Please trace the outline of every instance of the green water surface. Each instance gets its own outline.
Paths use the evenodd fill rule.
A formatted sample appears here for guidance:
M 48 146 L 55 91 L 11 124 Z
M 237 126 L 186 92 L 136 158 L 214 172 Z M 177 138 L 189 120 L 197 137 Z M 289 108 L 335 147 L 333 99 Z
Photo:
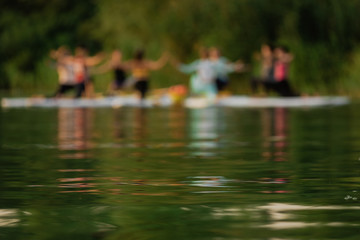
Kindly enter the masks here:
M 37 240 L 54 239 L 102 239 L 106 240 L 133 239 L 209 239 L 217 240 L 252 239 L 282 240 L 287 239 L 359 239 L 360 233 L 360 116 L 359 105 L 353 104 L 347 106 L 316 108 L 271 108 L 249 109 L 221 108 L 189 109 L 180 108 L 58 109 L 1 109 L 0 119 L 0 240 L 31 239 Z

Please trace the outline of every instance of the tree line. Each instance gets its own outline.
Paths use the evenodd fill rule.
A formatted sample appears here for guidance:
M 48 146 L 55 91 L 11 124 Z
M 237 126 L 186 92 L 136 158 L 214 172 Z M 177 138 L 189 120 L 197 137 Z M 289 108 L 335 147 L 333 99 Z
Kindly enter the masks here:
M 149 57 L 157 57 L 165 49 L 184 61 L 195 59 L 198 46 L 216 46 L 222 49 L 223 54 L 233 60 L 241 58 L 245 62 L 252 64 L 254 52 L 258 51 L 262 43 L 285 44 L 295 56 L 291 70 L 291 81 L 302 90 L 313 92 L 322 91 L 327 92 L 336 91 L 340 87 L 353 89 L 360 74 L 357 70 L 360 65 L 360 25 L 356 23 L 360 10 L 360 2 L 356 0 L 276 0 L 272 1 L 258 0 L 184 0 L 180 1 L 170 0 L 143 1 L 139 0 L 87 0 L 81 1 L 59 0 L 2 0 L 0 11 L 0 84 L 0 88 L 14 88 L 56 82 L 55 76 L 44 63 L 48 57 L 49 51 L 64 44 L 73 49 L 77 46 L 84 46 L 92 51 L 120 49 L 130 58 L 135 49 L 141 47 L 145 48 Z M 163 85 L 169 84 L 167 76 L 156 84 Z M 168 70 L 165 75 L 177 75 Z

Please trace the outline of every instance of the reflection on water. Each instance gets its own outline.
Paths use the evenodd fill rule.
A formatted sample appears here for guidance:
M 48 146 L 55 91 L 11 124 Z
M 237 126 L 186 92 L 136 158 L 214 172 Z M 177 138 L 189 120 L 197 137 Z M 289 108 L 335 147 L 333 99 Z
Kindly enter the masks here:
M 58 134 L 59 150 L 84 150 L 92 147 L 90 141 L 91 128 L 92 120 L 92 114 L 91 109 L 73 108 L 58 108 Z M 60 156 L 63 158 L 85 158 L 86 156 L 84 152 L 78 151 L 72 154 L 64 154 Z
M 344 221 L 344 219 L 334 217 L 333 221 L 327 222 L 305 222 L 293 220 L 296 219 L 296 212 L 307 212 L 313 214 L 318 214 L 315 212 L 323 211 L 334 212 L 333 215 L 337 211 L 345 210 L 359 212 L 360 210 L 360 206 L 314 206 L 298 205 L 283 203 L 272 203 L 267 205 L 258 207 L 258 209 L 262 210 L 266 210 L 270 217 L 272 221 L 272 223 L 261 226 L 274 229 L 303 228 L 309 227 L 330 226 L 336 227 L 345 226 L 351 226 L 356 227 L 360 226 L 359 222 L 356 224 L 349 222 Z
M 135 141 L 141 142 L 143 142 L 138 145 L 140 147 L 144 147 L 147 139 L 147 113 L 145 108 L 137 108 L 136 110 L 135 108 L 134 125 L 134 130 L 133 137 Z
M 194 177 L 189 177 L 189 179 L 193 179 L 188 183 L 192 186 L 207 187 L 229 187 L 225 185 L 227 184 L 225 183 L 233 181 L 235 180 L 229 180 L 222 176 L 198 176 Z
M 115 110 L 114 113 L 114 117 L 113 126 L 114 138 L 117 140 L 121 140 L 119 141 L 126 139 L 126 131 L 125 127 L 126 127 L 124 122 L 126 121 L 124 112 L 120 110 Z
M 262 156 L 265 161 L 274 161 L 279 162 L 288 161 L 287 154 L 288 150 L 286 148 L 290 141 L 291 137 L 288 127 L 287 108 L 278 107 L 280 108 L 262 109 L 261 112 L 262 134 L 263 144 L 263 149 Z M 289 183 L 289 174 L 285 172 L 280 170 L 276 170 L 277 178 L 264 177 L 260 179 L 262 182 L 272 184 L 285 184 Z M 289 193 L 289 190 L 281 189 L 274 190 L 264 190 L 260 192 L 265 193 L 275 193 L 280 194 L 285 193 Z
M 287 109 L 281 107 L 273 109 L 262 109 L 262 124 L 263 134 L 262 136 L 264 140 L 264 146 L 263 157 L 268 160 L 281 161 L 286 161 L 286 149 L 287 141 L 292 137 L 287 135 L 289 134 L 288 129 Z
M 219 129 L 218 128 L 218 108 L 204 108 L 206 109 L 194 110 L 190 110 L 190 136 L 192 140 L 190 144 L 189 143 L 190 148 L 194 148 L 192 154 L 199 156 L 214 156 L 215 152 L 216 151 L 212 151 L 218 146 Z
M 358 115 L 357 106 L 334 108 L 302 109 L 271 108 L 255 109 L 206 108 L 200 109 L 169 108 L 67 109 L 37 109 L 7 110 L 1 114 L 0 183 L 0 239 L 46 239 L 206 239 L 356 239 L 359 226 L 359 186 L 360 176 L 359 167 L 360 127 L 357 123 Z

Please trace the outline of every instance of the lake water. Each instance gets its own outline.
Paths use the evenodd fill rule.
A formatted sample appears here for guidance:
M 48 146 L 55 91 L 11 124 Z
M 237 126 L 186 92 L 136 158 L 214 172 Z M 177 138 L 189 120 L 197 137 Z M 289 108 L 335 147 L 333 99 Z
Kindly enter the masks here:
M 56 109 L 1 109 L 0 117 L 0 239 L 62 239 L 158 239 L 211 239 L 215 240 L 258 239 L 282 240 L 287 239 L 360 239 L 360 116 L 359 105 L 353 104 L 347 106 L 316 108 L 277 108 L 245 109 L 223 108 L 187 109 L 182 108 Z

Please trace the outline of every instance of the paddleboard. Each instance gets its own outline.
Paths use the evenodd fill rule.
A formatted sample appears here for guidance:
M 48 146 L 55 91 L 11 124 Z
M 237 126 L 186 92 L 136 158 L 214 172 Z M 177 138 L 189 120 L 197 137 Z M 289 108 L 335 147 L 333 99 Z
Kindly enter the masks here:
M 175 104 L 171 98 L 167 96 L 155 99 L 151 99 L 141 100 L 133 96 L 118 96 L 114 97 L 105 97 L 90 99 L 76 99 L 64 98 L 60 99 L 50 98 L 3 98 L 1 104 L 3 108 L 18 108 L 31 107 L 54 108 L 86 108 L 109 107 L 115 108 L 124 107 L 157 107 L 155 106 L 166 107 L 171 106 Z M 282 97 L 266 97 L 262 98 L 243 96 L 231 96 L 229 97 L 225 97 L 212 102 L 205 98 L 197 97 L 189 97 L 184 100 L 183 105 L 188 108 L 202 108 L 216 106 L 222 107 L 245 108 L 270 107 L 307 107 L 330 106 L 336 106 L 350 104 L 350 99 L 346 97 L 338 96 L 306 97 L 290 97 L 286 98 Z

